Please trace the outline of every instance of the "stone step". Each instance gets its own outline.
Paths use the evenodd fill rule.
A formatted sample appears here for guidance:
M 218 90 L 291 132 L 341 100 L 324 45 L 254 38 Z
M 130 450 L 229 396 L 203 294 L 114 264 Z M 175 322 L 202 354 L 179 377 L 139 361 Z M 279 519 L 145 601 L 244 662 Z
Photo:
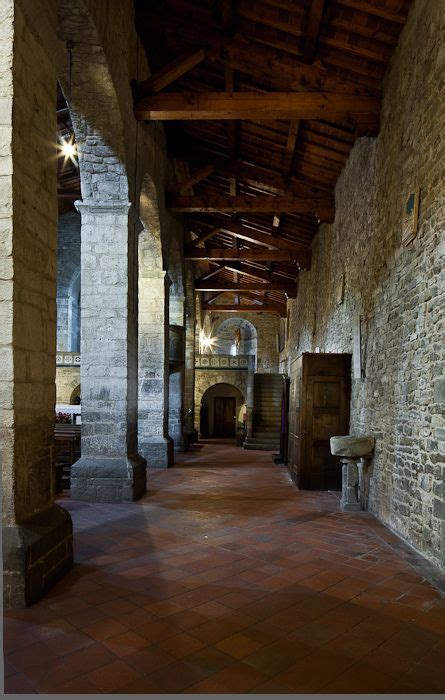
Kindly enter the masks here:
M 277 431 L 272 432 L 266 431 L 258 431 L 254 430 L 254 432 L 253 437 L 256 439 L 260 439 L 278 441 L 280 440 L 280 433 L 276 432 Z
M 275 443 L 254 443 L 256 444 L 248 443 L 244 443 L 243 448 L 249 450 L 272 451 L 276 451 L 280 449 L 280 445 Z

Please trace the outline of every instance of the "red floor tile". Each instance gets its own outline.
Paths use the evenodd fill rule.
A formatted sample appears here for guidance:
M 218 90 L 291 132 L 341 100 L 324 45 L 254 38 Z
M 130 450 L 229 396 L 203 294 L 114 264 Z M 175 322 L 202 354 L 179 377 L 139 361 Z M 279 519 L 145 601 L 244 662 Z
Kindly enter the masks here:
M 284 468 L 272 463 L 270 453 L 244 451 L 230 444 L 207 441 L 202 450 L 181 454 L 177 468 L 150 473 L 151 487 L 146 497 L 133 504 L 103 504 L 71 503 L 66 493 L 60 501 L 73 514 L 77 565 L 42 601 L 25 610 L 5 612 L 6 692 L 27 693 L 143 693 L 194 692 L 198 693 L 389 692 L 443 692 L 445 657 L 445 602 L 427 579 L 428 567 L 368 513 L 340 513 L 338 496 L 325 492 L 299 492 L 293 487 Z

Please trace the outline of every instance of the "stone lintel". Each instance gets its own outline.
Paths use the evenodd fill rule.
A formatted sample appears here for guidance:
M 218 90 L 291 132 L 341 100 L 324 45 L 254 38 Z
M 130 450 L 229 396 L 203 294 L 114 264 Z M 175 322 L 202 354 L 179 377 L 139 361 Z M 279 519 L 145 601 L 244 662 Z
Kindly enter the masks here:
M 118 215 L 128 215 L 128 214 L 132 206 L 131 202 L 117 201 L 102 202 L 93 200 L 76 200 L 74 203 L 75 207 L 80 214 L 103 215 L 109 214 Z
M 69 570 L 73 563 L 72 523 L 70 514 L 58 505 L 54 505 L 18 524 L 2 525 L 3 557 L 4 605 L 8 608 L 22 608 L 36 602 Z
M 130 457 L 81 457 L 71 468 L 71 495 L 73 499 L 91 502 L 107 502 L 112 503 L 136 501 L 146 493 L 146 460 L 137 454 Z

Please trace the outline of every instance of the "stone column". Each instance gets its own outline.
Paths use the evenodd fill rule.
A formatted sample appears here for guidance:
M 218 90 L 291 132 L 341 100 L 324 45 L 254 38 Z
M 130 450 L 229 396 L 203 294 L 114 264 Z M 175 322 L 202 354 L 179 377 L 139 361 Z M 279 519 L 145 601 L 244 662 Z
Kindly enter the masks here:
M 19 3 L 5 0 L 0 5 L 1 46 L 0 55 L 0 412 L 0 459 L 2 470 L 3 599 L 5 607 L 23 607 L 37 601 L 72 564 L 72 528 L 70 515 L 54 502 L 54 471 L 53 456 L 55 397 L 57 208 L 54 145 L 56 130 L 56 103 L 54 57 L 50 49 L 42 43 L 42 27 L 36 26 L 32 32 Z
M 81 457 L 71 468 L 71 494 L 74 499 L 109 502 L 132 501 L 142 496 L 146 489 L 146 461 L 137 453 L 137 341 L 136 220 L 130 213 L 129 202 L 75 202 L 82 219 L 81 244 L 81 273 L 82 277 L 81 298 L 81 357 L 82 422 Z
M 169 305 L 169 329 L 170 333 L 169 340 L 170 369 L 169 384 L 169 417 L 168 421 L 169 431 L 169 436 L 173 439 L 174 451 L 184 451 L 185 447 L 183 429 L 184 377 L 184 307 L 185 297 L 181 296 L 170 296 Z
M 252 437 L 253 433 L 253 421 L 254 399 L 254 366 L 255 360 L 254 356 L 249 356 L 249 364 L 247 380 L 246 405 L 247 420 L 246 423 L 246 437 Z
M 145 245 L 144 237 L 149 234 L 145 232 L 140 236 L 139 249 L 139 366 L 138 449 L 147 461 L 149 467 L 160 468 L 168 468 L 173 462 L 173 443 L 168 434 L 168 377 L 168 333 L 169 315 L 168 298 L 169 280 L 165 272 L 159 269 L 153 269 L 152 260 L 153 256 L 150 247 Z
M 194 275 L 194 270 L 191 264 L 186 262 L 185 273 L 185 341 L 184 388 L 184 433 L 185 439 L 188 444 L 193 443 L 195 434 L 194 427 L 194 403 L 195 381 L 195 323 L 196 319 L 195 308 Z

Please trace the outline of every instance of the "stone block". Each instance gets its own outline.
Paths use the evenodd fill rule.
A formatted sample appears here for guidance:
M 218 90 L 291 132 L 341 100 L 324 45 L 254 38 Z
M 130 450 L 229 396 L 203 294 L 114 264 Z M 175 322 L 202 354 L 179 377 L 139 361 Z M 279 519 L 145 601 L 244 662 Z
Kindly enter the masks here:
M 136 455 L 130 458 L 110 457 L 81 457 L 71 468 L 71 495 L 73 499 L 91 502 L 107 502 L 111 503 L 135 501 L 142 497 L 146 492 L 146 460 Z
M 6 607 L 21 608 L 36 602 L 69 570 L 73 562 L 72 533 L 72 524 L 70 515 L 58 505 L 54 505 L 44 511 L 18 524 L 2 525 L 4 601 Z

